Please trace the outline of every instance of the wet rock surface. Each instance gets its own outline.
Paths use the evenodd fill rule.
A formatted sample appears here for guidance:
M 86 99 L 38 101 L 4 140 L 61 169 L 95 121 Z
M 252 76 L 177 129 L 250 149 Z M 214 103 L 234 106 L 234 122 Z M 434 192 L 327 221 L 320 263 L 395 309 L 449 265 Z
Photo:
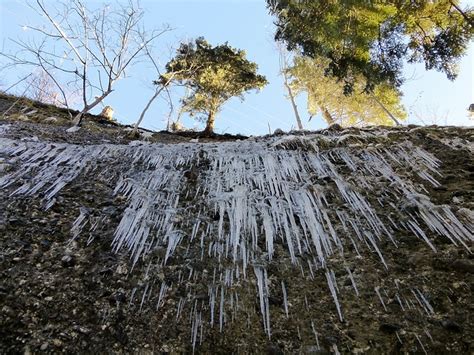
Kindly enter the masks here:
M 217 164 L 199 150 L 179 168 L 172 162 L 162 170 L 184 176 L 186 187 L 176 203 L 180 212 L 168 216 L 182 233 L 178 243 L 149 244 L 151 250 L 137 254 L 125 248 L 111 247 L 132 199 L 124 190 L 117 191 L 121 174 L 100 174 L 104 168 L 121 170 L 121 166 L 99 161 L 94 169 L 81 171 L 53 196 L 54 202 L 47 210 L 47 188 L 32 194 L 12 194 L 25 183 L 35 184 L 35 170 L 0 191 L 0 347 L 1 353 L 38 352 L 133 352 L 270 353 L 471 353 L 474 349 L 474 290 L 472 240 L 461 245 L 419 223 L 431 246 L 415 231 L 401 227 L 430 210 L 421 196 L 414 196 L 398 202 L 381 190 L 397 186 L 375 172 L 370 186 L 380 186 L 380 190 L 357 189 L 387 226 L 391 217 L 399 228 L 389 227 L 395 244 L 386 236 L 377 241 L 384 263 L 374 247 L 363 239 L 353 244 L 348 237 L 359 238 L 354 231 L 339 224 L 335 211 L 351 212 L 337 194 L 334 176 L 315 174 L 307 187 L 315 196 L 325 191 L 329 216 L 336 234 L 342 237 L 343 253 L 335 245 L 333 252 L 324 253 L 324 268 L 312 247 L 296 254 L 297 263 L 293 264 L 283 230 L 276 232 L 272 249 L 266 244 L 263 218 L 258 220 L 256 251 L 245 276 L 236 276 L 232 255 L 232 248 L 217 261 L 212 254 L 219 244 L 207 244 L 203 255 L 199 239 L 206 234 L 206 225 L 217 226 L 221 220 L 226 234 L 231 232 L 232 209 L 204 211 L 208 192 L 199 198 L 199 185 L 214 175 L 205 175 Z M 309 154 L 347 149 L 362 158 L 356 167 L 336 157 L 331 163 L 351 186 L 359 184 L 357 169 L 364 164 L 364 152 L 407 142 L 439 159 L 439 175 L 434 175 L 437 183 L 431 183 L 428 177 L 402 165 L 394 167 L 394 174 L 409 182 L 435 206 L 447 206 L 470 232 L 473 228 L 468 212 L 473 210 L 474 164 L 472 153 L 473 130 L 453 127 L 404 127 L 391 129 L 361 129 L 323 131 L 308 139 L 299 135 L 274 137 L 270 144 L 262 138 L 264 145 L 286 152 L 303 150 Z M 7 122 L 11 127 L 0 135 L 11 144 L 31 144 L 72 142 L 79 145 L 121 144 L 128 147 L 129 140 L 89 132 L 72 137 L 58 127 L 27 122 Z M 0 170 L 0 178 L 22 170 L 26 162 L 14 154 L 2 154 L 0 160 L 8 169 Z M 168 198 L 174 194 L 162 186 L 145 192 Z M 295 225 L 301 226 L 303 218 L 294 210 Z M 323 224 L 325 231 L 330 236 L 329 224 Z M 216 226 L 210 234 L 219 234 Z M 142 210 L 135 205 L 134 214 Z M 197 219 L 201 224 L 193 230 Z

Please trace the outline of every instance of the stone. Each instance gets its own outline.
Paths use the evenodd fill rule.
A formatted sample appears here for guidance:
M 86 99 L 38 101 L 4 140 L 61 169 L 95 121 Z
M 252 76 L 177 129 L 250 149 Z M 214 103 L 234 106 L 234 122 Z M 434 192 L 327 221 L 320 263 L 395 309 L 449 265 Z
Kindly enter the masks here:
M 464 259 L 457 259 L 451 264 L 451 268 L 456 271 L 464 272 L 469 273 L 474 273 L 474 262 L 470 260 Z
M 17 120 L 22 121 L 29 121 L 29 118 L 25 115 L 20 115 L 16 117 Z
M 426 263 L 427 259 L 426 254 L 419 252 L 415 252 L 408 258 L 407 263 L 411 266 L 420 266 L 425 263 Z
M 379 330 L 385 333 L 392 334 L 393 334 L 402 328 L 401 327 L 401 326 L 397 324 L 393 323 L 381 323 Z
M 42 121 L 44 122 L 49 123 L 54 123 L 58 122 L 58 118 L 53 116 L 51 116 L 46 118 Z
M 153 138 L 154 132 L 150 131 L 140 131 L 140 133 L 141 137 L 145 140 L 151 140 Z
M 270 355 L 283 355 L 284 353 L 277 344 L 273 343 L 270 343 L 267 347 L 267 354 Z
M 65 131 L 68 133 L 73 133 L 77 132 L 82 128 L 78 126 L 73 126 L 69 128 Z
M 458 333 L 462 331 L 462 327 L 456 322 L 452 320 L 448 319 L 446 319 L 441 321 L 441 325 L 447 330 Z
M 70 267 L 74 266 L 75 262 L 74 257 L 70 255 L 66 255 L 62 257 L 61 262 L 63 267 Z
M 4 173 L 8 172 L 11 168 L 12 166 L 10 164 L 6 163 L 0 163 L 0 173 Z
M 113 120 L 113 116 L 114 112 L 113 108 L 110 106 L 105 106 L 99 115 L 108 120 Z
M 122 292 L 117 292 L 114 297 L 115 301 L 119 303 L 125 303 L 126 301 L 126 295 Z
M 301 353 L 304 354 L 331 354 L 331 352 L 326 349 L 316 345 L 308 345 L 301 349 Z

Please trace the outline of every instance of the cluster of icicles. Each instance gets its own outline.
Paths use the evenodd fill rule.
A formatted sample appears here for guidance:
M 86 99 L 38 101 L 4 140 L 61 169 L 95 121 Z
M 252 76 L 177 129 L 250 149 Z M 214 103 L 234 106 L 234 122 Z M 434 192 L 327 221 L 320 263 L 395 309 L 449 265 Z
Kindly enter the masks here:
M 170 289 L 180 284 L 205 284 L 205 297 L 199 296 L 192 286 L 186 286 L 187 294 L 176 299 L 176 320 L 187 309 L 193 347 L 199 344 L 207 327 L 217 327 L 221 330 L 247 306 L 242 301 L 244 292 L 256 295 L 262 325 L 269 338 L 273 332 L 269 298 L 276 289 L 283 299 L 281 307 L 286 317 L 291 317 L 288 280 L 269 280 L 273 265 L 285 262 L 298 278 L 312 279 L 320 272 L 326 283 L 314 286 L 329 289 L 338 317 L 343 321 L 344 311 L 340 303 L 338 282 L 330 264 L 331 256 L 342 255 L 349 250 L 356 255 L 368 251 L 375 254 L 386 267 L 381 243 L 391 242 L 396 247 L 395 231 L 403 230 L 424 241 L 436 252 L 429 236 L 438 235 L 447 238 L 455 245 L 468 248 L 474 237 L 448 206 L 436 206 L 431 203 L 422 184 L 417 184 L 395 171 L 408 171 L 426 184 L 439 186 L 437 179 L 440 162 L 432 155 L 407 141 L 392 146 L 380 145 L 361 147 L 339 144 L 344 137 L 313 135 L 262 138 L 233 142 L 198 144 L 75 145 L 71 144 L 2 140 L 0 154 L 17 164 L 18 168 L 0 178 L 0 188 L 11 188 L 11 195 L 37 195 L 43 197 L 46 210 L 55 204 L 56 198 L 68 184 L 81 176 L 115 184 L 115 194 L 124 196 L 127 206 L 115 231 L 111 247 L 116 251 L 128 250 L 133 265 L 143 265 L 145 283 L 140 290 L 135 289 L 130 297 L 142 305 L 153 300 L 157 310 L 164 305 Z M 418 306 L 429 315 L 434 310 L 420 289 L 412 288 L 412 299 L 396 296 L 402 309 Z M 85 209 L 81 209 L 71 231 L 75 239 L 84 231 L 92 235 L 96 224 L 104 222 L 90 219 Z M 172 281 L 157 278 L 152 275 L 173 262 L 178 265 L 179 278 Z M 334 148 L 323 150 L 318 149 L 318 139 L 334 142 Z M 350 268 L 346 267 L 354 291 L 358 296 L 358 287 Z M 377 287 L 374 291 L 385 309 L 384 290 Z M 310 326 L 319 347 L 317 326 L 312 320 Z

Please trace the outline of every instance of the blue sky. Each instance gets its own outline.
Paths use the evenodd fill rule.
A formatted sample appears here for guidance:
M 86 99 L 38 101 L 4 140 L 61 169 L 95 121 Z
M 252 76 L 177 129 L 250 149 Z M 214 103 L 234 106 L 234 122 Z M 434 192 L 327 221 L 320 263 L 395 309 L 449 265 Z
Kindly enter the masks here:
M 180 41 L 203 36 L 213 45 L 228 41 L 231 46 L 246 50 L 249 59 L 258 63 L 260 72 L 266 76 L 270 84 L 258 93 L 246 94 L 244 103 L 235 98 L 226 104 L 216 120 L 216 132 L 221 133 L 240 133 L 248 135 L 267 134 L 270 126 L 272 130 L 278 128 L 289 130 L 296 125 L 290 102 L 285 97 L 285 93 L 279 73 L 278 55 L 273 40 L 273 20 L 266 10 L 264 0 L 142 0 L 141 5 L 146 11 L 145 21 L 147 28 L 158 27 L 163 23 L 167 23 L 174 27 L 173 31 L 158 39 L 156 50 L 160 63 L 165 64 L 171 56 L 170 48 L 178 45 Z M 463 59 L 460 66 L 460 74 L 456 82 L 449 82 L 442 73 L 424 71 L 423 65 L 406 66 L 405 75 L 410 78 L 402 88 L 404 95 L 403 101 L 410 114 L 408 123 L 429 124 L 433 123 L 472 126 L 474 121 L 468 119 L 466 109 L 474 100 L 474 47 L 471 43 L 468 53 Z M 124 123 L 132 123 L 137 119 L 152 91 L 149 83 L 154 79 L 152 71 L 143 65 L 138 65 L 128 72 L 129 77 L 118 82 L 114 91 L 104 104 L 113 106 L 118 120 Z M 22 30 L 22 24 L 38 24 L 42 20 L 24 4 L 24 0 L 0 0 L 0 36 L 3 49 L 8 51 L 12 46 L 9 38 L 24 38 L 31 34 Z M 162 100 L 157 100 L 144 119 L 143 126 L 157 130 L 166 128 L 167 104 Z M 326 126 L 319 117 L 307 123 L 306 101 L 302 94 L 298 99 L 298 104 L 306 129 L 317 129 Z M 183 121 L 187 127 L 202 128 L 202 124 L 188 118 Z M 8 73 L 4 81 L 12 82 L 22 74 L 18 71 Z M 95 7 L 102 1 L 85 1 Z M 55 1 L 45 0 L 48 6 L 54 5 Z M 474 0 L 464 2 L 474 6 Z

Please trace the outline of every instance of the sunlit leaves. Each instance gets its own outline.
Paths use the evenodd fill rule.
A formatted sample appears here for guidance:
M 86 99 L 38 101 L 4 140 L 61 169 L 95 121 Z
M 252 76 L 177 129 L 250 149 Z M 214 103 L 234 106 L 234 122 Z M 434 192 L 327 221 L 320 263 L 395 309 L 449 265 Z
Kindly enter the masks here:
M 379 1 L 351 0 L 336 1 L 332 0 L 267 0 L 270 11 L 277 17 L 276 39 L 284 41 L 290 50 L 297 50 L 303 55 L 313 58 L 320 56 L 328 59 L 326 73 L 337 77 L 345 82 L 343 90 L 347 93 L 354 89 L 355 80 L 360 74 L 366 80 L 366 90 L 372 90 L 378 83 L 387 82 L 394 86 L 400 86 L 403 81 L 402 69 L 404 61 L 415 62 L 424 62 L 427 69 L 434 69 L 445 73 L 450 80 L 456 77 L 456 62 L 465 52 L 467 46 L 474 34 L 474 12 L 469 8 L 461 9 L 458 0 Z
M 386 111 L 387 110 L 400 121 L 406 118 L 406 113 L 400 101 L 402 95 L 398 90 L 387 84 L 381 84 L 375 87 L 374 91 L 369 93 L 364 90 L 365 82 L 361 76 L 354 81 L 354 89 L 351 95 L 341 95 L 344 83 L 333 77 L 325 75 L 325 69 L 328 61 L 321 58 L 313 59 L 297 57 L 289 73 L 293 80 L 291 84 L 296 92 L 305 92 L 308 96 L 308 111 L 312 116 L 322 112 L 327 124 L 338 123 L 344 126 L 374 124 L 391 125 L 395 123 Z

